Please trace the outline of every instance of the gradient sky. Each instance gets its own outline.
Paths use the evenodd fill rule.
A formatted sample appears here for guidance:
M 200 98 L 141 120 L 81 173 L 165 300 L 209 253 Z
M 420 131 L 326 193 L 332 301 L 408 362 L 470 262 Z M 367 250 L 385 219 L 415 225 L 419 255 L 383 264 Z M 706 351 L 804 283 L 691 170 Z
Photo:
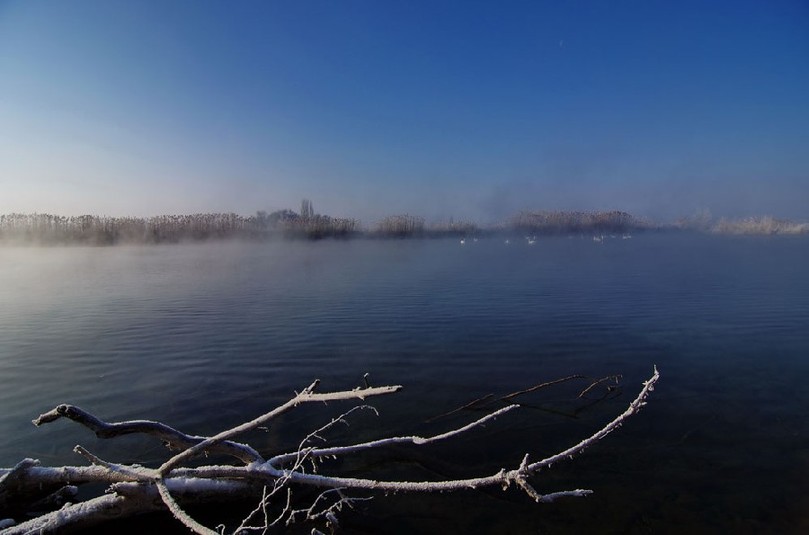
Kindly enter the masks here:
M 524 2 L 360 1 L 240 2 L 79 0 L 70 2 L 0 1 L 0 212 L 125 215 L 298 209 L 301 197 L 311 198 L 317 212 L 370 220 L 403 211 L 435 219 L 451 217 L 490 222 L 521 209 L 621 209 L 665 221 L 706 208 L 715 216 L 771 215 L 809 220 L 809 4 L 805 1 L 534 1 Z

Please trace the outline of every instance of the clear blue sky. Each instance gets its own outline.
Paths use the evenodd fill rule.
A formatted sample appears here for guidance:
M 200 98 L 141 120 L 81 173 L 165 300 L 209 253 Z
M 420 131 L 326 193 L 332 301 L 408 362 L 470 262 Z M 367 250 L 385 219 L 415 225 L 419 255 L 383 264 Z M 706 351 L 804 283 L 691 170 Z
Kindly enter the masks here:
M 396 212 L 491 221 L 521 209 L 621 209 L 666 220 L 707 208 L 717 217 L 765 214 L 809 220 L 809 4 L 805 1 L 529 1 L 525 2 L 357 1 L 96 1 L 48 2 L 0 0 L 0 212 L 131 215 L 298 208 L 301 197 L 311 198 L 317 212 L 358 217 L 366 221 Z

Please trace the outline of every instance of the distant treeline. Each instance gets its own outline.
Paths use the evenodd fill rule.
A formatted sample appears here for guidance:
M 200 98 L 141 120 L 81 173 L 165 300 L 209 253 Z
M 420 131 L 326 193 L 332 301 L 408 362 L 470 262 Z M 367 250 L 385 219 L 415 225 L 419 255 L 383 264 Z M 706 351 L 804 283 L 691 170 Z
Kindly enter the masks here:
M 771 216 L 761 216 L 736 219 L 721 218 L 715 221 L 706 211 L 694 216 L 679 220 L 675 225 L 676 229 L 697 231 L 718 234 L 755 235 L 768 235 L 783 234 L 792 235 L 809 233 L 809 223 L 801 223 L 788 220 L 775 218 Z
M 370 228 L 362 228 L 358 220 L 315 214 L 311 201 L 304 199 L 299 213 L 287 209 L 269 213 L 262 211 L 247 217 L 231 213 L 212 213 L 185 215 L 165 215 L 146 218 L 85 215 L 68 217 L 46 214 L 18 214 L 0 215 L 0 242 L 12 243 L 112 245 L 129 244 L 171 243 L 217 239 L 263 240 L 276 238 L 309 239 L 362 237 L 375 238 L 390 238 L 467 236 L 514 235 L 526 236 L 549 235 L 588 235 L 621 234 L 662 228 L 748 234 L 809 233 L 809 224 L 799 224 L 767 217 L 731 221 L 723 219 L 715 222 L 703 215 L 678 222 L 675 226 L 663 227 L 621 211 L 591 212 L 557 211 L 522 212 L 498 225 L 483 227 L 471 222 L 450 220 L 446 222 L 427 225 L 423 217 L 408 215 L 393 215 L 378 221 Z
M 640 220 L 625 212 L 619 211 L 597 212 L 577 212 L 544 211 L 540 212 L 523 212 L 517 215 L 511 222 L 511 227 L 521 232 L 534 235 L 575 234 L 621 234 L 633 231 L 648 229 L 654 226 L 649 222 Z
M 48 214 L 20 214 L 0 215 L 0 241 L 15 243 L 64 244 L 69 243 L 96 245 L 111 245 L 123 243 L 175 243 L 183 241 L 200 241 L 212 239 L 264 239 L 276 237 L 294 238 L 298 237 L 314 239 L 329 237 L 346 237 L 358 232 L 358 220 L 311 214 L 303 216 L 290 210 L 283 210 L 268 214 L 262 211 L 254 215 L 245 217 L 232 213 L 209 213 L 186 215 L 165 215 L 146 218 L 126 217 L 113 217 L 89 215 L 67 217 Z
M 369 229 L 361 229 L 359 220 L 315 214 L 309 201 L 303 201 L 301 213 L 285 210 L 268 213 L 261 211 L 246 217 L 231 213 L 168 215 L 147 218 L 98 216 L 90 215 L 67 217 L 48 214 L 20 214 L 0 215 L 0 242 L 13 243 L 114 245 L 124 243 L 170 243 L 216 239 L 233 239 L 260 240 L 278 238 L 301 238 L 310 239 L 355 237 L 388 238 L 467 236 L 483 236 L 502 233 L 528 234 L 599 233 L 621 233 L 647 227 L 625 212 L 583 213 L 552 212 L 522 213 L 504 224 L 484 228 L 467 221 L 426 224 L 424 218 L 410 215 L 393 215 L 380 220 Z

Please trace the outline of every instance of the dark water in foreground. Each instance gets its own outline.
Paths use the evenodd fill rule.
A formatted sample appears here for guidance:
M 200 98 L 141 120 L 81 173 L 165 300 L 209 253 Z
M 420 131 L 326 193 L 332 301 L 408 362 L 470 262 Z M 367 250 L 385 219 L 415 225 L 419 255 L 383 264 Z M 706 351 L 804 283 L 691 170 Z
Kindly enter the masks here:
M 77 443 L 110 460 L 154 464 L 167 457 L 161 446 L 133 436 L 106 442 L 65 421 L 34 429 L 29 420 L 59 403 L 72 402 L 109 420 L 152 417 L 191 433 L 210 434 L 260 414 L 320 377 L 322 390 L 357 387 L 367 371 L 373 384 L 404 384 L 402 393 L 374 402 L 381 416 L 359 415 L 344 434 L 331 437 L 334 444 L 391 434 L 435 434 L 478 418 L 482 412 L 468 411 L 435 420 L 429 419 L 490 393 L 500 395 L 561 376 L 623 374 L 622 395 L 585 407 L 573 385 L 519 398 L 526 407 L 454 442 L 420 449 L 403 449 L 334 467 L 344 473 L 419 479 L 481 475 L 517 465 L 527 451 L 536 459 L 583 438 L 623 411 L 657 363 L 663 377 L 647 408 L 617 432 L 569 463 L 558 464 L 535 480 L 539 491 L 592 488 L 594 496 L 539 506 L 514 489 L 424 496 L 378 496 L 344 519 L 344 532 L 547 533 L 599 532 L 660 533 L 806 533 L 809 525 L 809 240 L 789 237 L 747 238 L 646 234 L 629 240 L 549 239 L 530 246 L 523 242 L 391 241 L 196 245 L 107 248 L 0 248 L 0 466 L 11 466 L 27 455 L 48 464 L 85 464 L 71 449 Z M 302 408 L 279 421 L 269 432 L 248 437 L 265 453 L 293 447 L 305 434 L 349 406 Z

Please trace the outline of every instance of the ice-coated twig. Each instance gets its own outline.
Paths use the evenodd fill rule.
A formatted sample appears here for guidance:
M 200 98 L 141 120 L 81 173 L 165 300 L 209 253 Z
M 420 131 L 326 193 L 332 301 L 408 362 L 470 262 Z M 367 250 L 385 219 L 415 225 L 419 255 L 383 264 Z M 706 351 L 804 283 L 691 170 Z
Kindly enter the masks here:
M 283 484 L 278 484 L 278 479 L 274 485 L 272 491 L 268 492 L 266 486 L 264 487 L 261 500 L 255 508 L 244 518 L 239 526 L 233 532 L 239 534 L 246 531 L 256 531 L 261 530 L 264 532 L 271 527 L 279 524 L 291 509 L 292 492 L 290 488 Z M 268 508 L 271 502 L 271 498 L 282 489 L 286 489 L 286 504 L 282 510 L 274 520 L 270 521 Z M 249 525 L 258 514 L 263 514 L 263 524 L 256 526 Z
M 289 454 L 285 460 L 295 456 L 296 464 L 301 464 L 306 457 L 312 457 L 311 453 L 318 450 L 313 447 L 306 447 L 305 445 L 316 438 L 324 442 L 326 441 L 320 434 L 340 423 L 349 426 L 348 422 L 346 418 L 355 412 L 363 410 L 369 410 L 378 416 L 378 413 L 375 408 L 369 405 L 360 405 L 352 408 L 348 411 L 341 414 L 319 428 L 309 433 L 300 443 L 295 453 Z
M 339 525 L 336 514 L 341 511 L 344 506 L 353 508 L 353 502 L 372 500 L 369 497 L 361 498 L 350 497 L 345 495 L 342 488 L 333 488 L 322 492 L 317 497 L 309 507 L 290 511 L 288 519 L 286 524 L 289 525 L 298 521 L 298 518 L 302 516 L 304 520 L 314 521 L 325 518 L 329 525 L 336 527 Z M 321 501 L 326 501 L 332 494 L 336 494 L 338 499 L 329 506 L 318 512 L 317 511 Z

